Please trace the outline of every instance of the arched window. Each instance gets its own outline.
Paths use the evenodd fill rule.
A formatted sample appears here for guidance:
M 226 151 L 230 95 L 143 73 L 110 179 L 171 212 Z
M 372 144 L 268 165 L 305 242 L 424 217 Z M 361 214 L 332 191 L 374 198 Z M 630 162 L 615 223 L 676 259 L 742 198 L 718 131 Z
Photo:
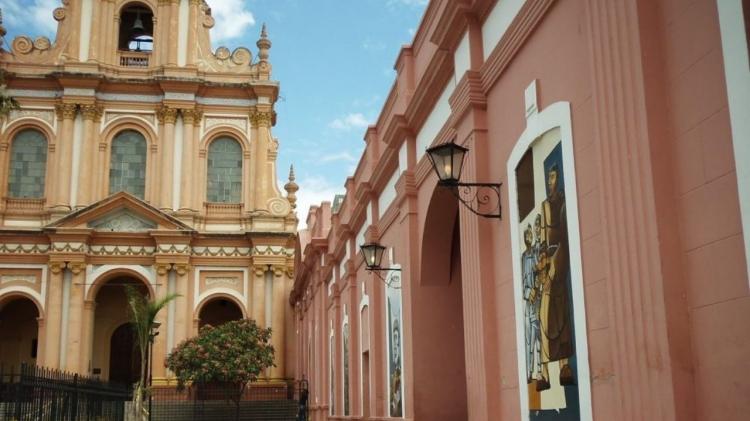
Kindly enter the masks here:
M 109 177 L 109 192 L 112 194 L 121 191 L 125 191 L 143 199 L 145 191 L 146 159 L 147 153 L 147 143 L 143 135 L 133 130 L 126 130 L 116 135 L 111 146 L 111 155 Z
M 120 51 L 128 51 L 151 52 L 153 49 L 153 14 L 148 7 L 140 3 L 131 3 L 123 8 L 120 17 L 120 21 L 118 47 Z
M 240 144 L 235 139 L 227 137 L 222 137 L 213 141 L 208 148 L 207 193 L 207 202 L 234 203 L 240 203 L 241 199 L 242 177 L 242 149 Z
M 12 142 L 8 184 L 8 196 L 15 198 L 40 198 L 44 197 L 47 153 L 47 140 L 41 132 L 31 129 L 21 131 L 15 136 Z

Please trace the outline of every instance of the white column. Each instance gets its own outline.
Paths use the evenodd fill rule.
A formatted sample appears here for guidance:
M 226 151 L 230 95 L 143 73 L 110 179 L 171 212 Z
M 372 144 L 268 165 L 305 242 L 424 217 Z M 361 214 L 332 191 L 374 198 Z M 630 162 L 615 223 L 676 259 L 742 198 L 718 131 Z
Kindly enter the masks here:
M 79 185 L 78 181 L 80 170 L 81 151 L 83 140 L 83 118 L 79 112 L 74 119 L 73 139 L 72 162 L 70 185 L 71 185 L 69 202 L 72 209 L 77 205 L 77 194 Z

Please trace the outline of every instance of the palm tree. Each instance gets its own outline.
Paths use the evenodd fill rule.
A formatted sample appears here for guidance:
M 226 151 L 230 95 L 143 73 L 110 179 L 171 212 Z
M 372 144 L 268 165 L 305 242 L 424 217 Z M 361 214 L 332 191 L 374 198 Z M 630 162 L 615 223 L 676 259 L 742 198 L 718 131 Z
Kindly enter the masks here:
M 180 294 L 169 294 L 157 300 L 150 300 L 136 288 L 130 285 L 125 285 L 125 289 L 130 312 L 130 322 L 134 336 L 134 343 L 140 352 L 141 358 L 141 365 L 139 373 L 139 379 L 134 388 L 134 410 L 136 417 L 140 416 L 142 419 L 146 419 L 148 413 L 143 404 L 145 395 L 148 390 L 147 380 L 148 378 L 147 367 L 147 363 L 150 358 L 148 354 L 149 346 L 152 342 L 154 336 L 153 331 L 158 313 L 171 301 L 178 297 Z

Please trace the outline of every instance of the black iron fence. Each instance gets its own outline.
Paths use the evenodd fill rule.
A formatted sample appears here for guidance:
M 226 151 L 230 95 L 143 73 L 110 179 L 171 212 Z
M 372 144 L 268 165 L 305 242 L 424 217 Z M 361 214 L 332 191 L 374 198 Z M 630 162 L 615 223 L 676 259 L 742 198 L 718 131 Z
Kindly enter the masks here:
M 125 403 L 131 399 L 131 392 L 126 386 L 103 382 L 97 379 L 34 366 L 24 365 L 17 370 L 0 368 L 0 421 L 121 421 L 125 419 Z
M 299 419 L 300 405 L 300 383 L 290 382 L 288 383 L 256 383 L 244 388 L 231 385 L 195 385 L 179 390 L 174 387 L 154 387 L 151 392 L 150 413 L 152 421 L 209 421 L 213 420 L 230 421 L 295 421 Z

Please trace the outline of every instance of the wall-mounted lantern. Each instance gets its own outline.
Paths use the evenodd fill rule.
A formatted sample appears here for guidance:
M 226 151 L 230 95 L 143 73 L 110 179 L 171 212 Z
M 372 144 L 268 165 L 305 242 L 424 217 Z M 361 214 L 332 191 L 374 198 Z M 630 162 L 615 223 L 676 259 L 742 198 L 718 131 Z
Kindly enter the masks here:
M 471 211 L 480 216 L 488 218 L 501 218 L 501 198 L 500 191 L 501 183 L 485 183 L 459 182 L 465 156 L 469 149 L 452 142 L 428 148 L 426 152 L 439 179 L 438 185 L 449 188 L 456 198 L 466 206 Z

